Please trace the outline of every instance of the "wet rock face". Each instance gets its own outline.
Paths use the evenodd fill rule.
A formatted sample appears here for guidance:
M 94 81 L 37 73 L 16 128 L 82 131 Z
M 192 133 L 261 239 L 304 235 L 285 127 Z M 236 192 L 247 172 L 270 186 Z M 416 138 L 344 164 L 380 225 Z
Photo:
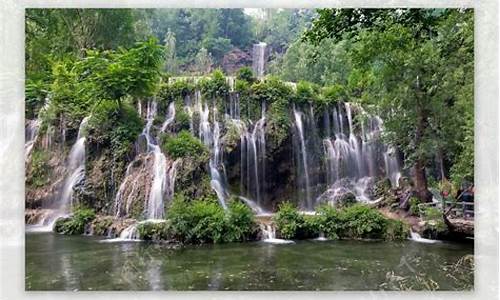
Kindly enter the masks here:
M 373 179 L 370 179 L 354 181 L 347 178 L 338 181 L 329 188 L 322 194 L 318 198 L 319 203 L 326 203 L 333 206 L 338 207 L 343 207 L 351 205 L 359 201 L 363 201 L 373 197 L 373 186 L 374 184 Z
M 85 232 L 87 234 L 94 235 L 105 236 L 109 238 L 115 238 L 119 236 L 122 231 L 128 227 L 136 222 L 136 220 L 132 219 L 115 218 L 110 216 L 98 216 L 86 227 Z
M 26 165 L 26 185 L 25 198 L 26 208 L 32 208 L 51 207 L 57 200 L 58 192 L 63 184 L 66 171 L 64 157 L 65 157 L 64 152 L 61 146 L 57 145 L 54 149 L 46 150 L 38 150 L 45 152 L 47 156 L 46 165 L 43 166 L 45 174 L 44 176 L 46 180 L 43 185 L 36 185 L 31 183 L 37 180 L 36 176 L 40 176 L 35 171 L 36 166 L 33 165 L 33 161 L 29 160 Z
M 148 153 L 146 154 L 140 154 L 136 156 L 123 180 L 116 196 L 116 197 L 112 214 L 122 217 L 127 217 L 140 218 L 143 212 L 146 199 L 148 199 L 151 187 L 151 183 L 153 179 L 152 168 L 154 161 L 154 153 Z M 98 177 L 95 178 L 97 181 Z

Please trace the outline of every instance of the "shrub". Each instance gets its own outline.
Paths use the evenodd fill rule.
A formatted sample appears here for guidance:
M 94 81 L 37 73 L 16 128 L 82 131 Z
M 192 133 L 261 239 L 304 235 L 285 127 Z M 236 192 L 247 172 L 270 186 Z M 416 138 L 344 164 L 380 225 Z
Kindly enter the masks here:
M 107 217 L 97 218 L 92 222 L 93 229 L 93 233 L 96 235 L 106 235 L 110 226 L 113 224 L 113 217 L 109 216 L 105 216 Z
M 177 110 L 175 117 L 175 128 L 177 132 L 182 131 L 186 130 L 186 131 L 190 129 L 190 118 L 188 114 L 183 110 Z
M 175 237 L 182 241 L 194 243 L 217 243 L 223 241 L 224 223 L 224 209 L 219 205 L 215 199 L 204 199 L 193 201 L 189 203 L 181 196 L 176 196 L 168 213 L 168 217 L 172 224 L 172 232 Z
M 419 216 L 420 213 L 419 208 L 420 200 L 416 197 L 412 196 L 409 201 L 409 212 L 410 214 L 415 216 Z
M 189 131 L 184 130 L 180 132 L 176 137 L 170 137 L 166 138 L 163 144 L 163 147 L 166 153 L 174 159 L 180 158 L 205 156 L 208 155 L 208 151 L 204 145 L 199 139 L 194 137 Z
M 295 95 L 294 99 L 296 103 L 301 105 L 309 103 L 316 103 L 318 99 L 318 94 L 315 90 L 315 86 L 312 84 L 308 82 L 304 81 L 300 81 L 297 83 Z
M 404 240 L 408 238 L 409 229 L 407 224 L 399 220 L 395 220 L 389 219 L 387 221 L 386 231 L 385 229 L 384 239 L 392 241 L 397 240 Z
M 357 204 L 346 208 L 341 212 L 342 228 L 340 234 L 341 237 L 356 238 L 383 238 L 387 225 L 387 219 L 379 212 L 377 210 L 361 204 Z
M 173 236 L 173 232 L 170 220 L 166 220 L 165 222 L 142 222 L 137 225 L 137 228 L 140 238 L 144 240 L 156 241 L 163 240 L 170 240 Z
M 298 234 L 297 233 L 298 238 L 313 238 L 319 236 L 320 232 L 321 232 L 320 228 L 321 224 L 320 224 L 318 216 L 312 215 L 306 215 L 303 217 L 304 221 L 301 225 Z
M 233 242 L 249 240 L 255 231 L 256 223 L 255 225 L 254 215 L 251 209 L 245 204 L 235 200 L 231 200 L 228 206 L 228 210 L 226 214 L 225 222 L 224 239 L 225 242 Z
M 342 228 L 342 220 L 339 211 L 335 208 L 328 205 L 320 205 L 316 210 L 316 215 L 318 226 L 319 232 L 323 232 L 325 236 L 330 239 L 339 239 L 339 233 Z
M 253 71 L 250 67 L 243 67 L 238 70 L 236 77 L 239 80 L 245 81 L 249 83 L 252 83 L 256 81 Z
M 103 146 L 111 145 L 111 149 L 115 157 L 122 157 L 129 152 L 138 135 L 142 130 L 143 126 L 143 122 L 135 109 L 128 103 L 124 102 L 120 104 L 114 101 L 103 101 L 95 107 L 91 113 L 91 117 L 86 128 L 89 134 L 89 142 Z
M 27 180 L 27 184 L 33 187 L 41 187 L 45 185 L 49 182 L 49 172 L 48 157 L 48 153 L 42 150 L 34 149 L 31 154 L 31 168 Z
M 85 229 L 85 225 L 89 223 L 95 219 L 96 215 L 93 209 L 83 208 L 76 208 L 71 217 L 57 220 L 54 230 L 59 233 L 70 235 L 83 234 Z
M 432 229 L 438 231 L 443 231 L 447 229 L 447 227 L 445 223 L 444 224 L 443 213 L 439 209 L 432 207 L 428 207 L 424 210 L 423 214 L 423 218 L 426 222 L 426 225 Z
M 206 97 L 211 99 L 220 98 L 224 98 L 228 95 L 229 91 L 229 87 L 226 81 L 226 79 L 224 74 L 219 68 L 212 73 L 211 78 L 204 80 L 200 82 L 200 90 L 202 94 Z
M 322 91 L 322 96 L 326 104 L 333 104 L 342 101 L 347 98 L 346 97 L 346 92 L 344 86 L 343 86 L 339 84 L 335 84 L 335 85 L 324 87 Z
M 304 221 L 304 217 L 300 214 L 296 207 L 289 202 L 284 202 L 279 205 L 278 210 L 273 219 L 276 224 L 279 231 L 282 237 L 286 239 L 291 239 L 296 237 L 299 230 L 303 225 Z

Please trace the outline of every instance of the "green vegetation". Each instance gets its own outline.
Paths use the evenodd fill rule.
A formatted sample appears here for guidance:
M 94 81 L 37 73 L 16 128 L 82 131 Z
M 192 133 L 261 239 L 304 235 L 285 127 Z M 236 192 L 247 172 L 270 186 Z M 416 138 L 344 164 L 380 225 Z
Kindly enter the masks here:
M 34 149 L 31 155 L 31 166 L 30 171 L 26 180 L 27 185 L 34 187 L 34 188 L 39 187 L 46 185 L 49 181 L 49 168 L 48 164 L 49 154 L 45 150 Z
M 199 139 L 194 137 L 189 131 L 183 130 L 174 137 L 167 137 L 163 143 L 163 147 L 165 151 L 168 155 L 174 159 L 181 158 L 195 158 L 206 157 L 208 154 L 208 150 L 205 146 Z
M 54 231 L 62 234 L 73 235 L 83 234 L 85 229 L 85 225 L 89 224 L 93 220 L 95 219 L 96 215 L 94 210 L 87 208 L 79 207 L 74 209 L 73 213 L 70 217 L 66 218 L 59 219 L 55 224 Z
M 305 32 L 301 42 L 311 46 L 311 56 L 315 60 L 321 60 L 324 55 L 350 68 L 336 81 L 346 85 L 349 97 L 356 99 L 375 111 L 383 118 L 386 131 L 384 138 L 403 152 L 406 165 L 412 166 L 415 172 L 414 181 L 418 198 L 424 202 L 430 200 L 427 179 L 426 168 L 434 161 L 436 153 L 452 165 L 451 176 L 457 186 L 464 177 L 472 178 L 473 174 L 473 16 L 472 10 L 446 9 L 442 10 L 406 9 L 400 11 L 383 9 L 320 9 L 311 28 Z M 343 48 L 340 55 L 332 54 L 327 45 L 332 44 Z M 309 73 L 300 71 L 307 78 L 312 78 Z M 327 74 L 315 71 L 320 78 Z M 290 57 L 296 56 L 290 46 Z M 341 68 L 333 67 L 326 70 L 341 70 Z M 291 61 L 291 65 L 304 66 Z M 285 66 L 284 75 L 288 72 Z
M 229 204 L 229 208 L 227 212 L 220 206 L 214 198 L 202 199 L 190 201 L 186 201 L 183 197 L 178 196 L 174 200 L 168 212 L 167 218 L 172 222 L 172 232 L 176 239 L 188 243 L 210 243 L 233 242 L 249 240 L 254 233 L 255 227 L 252 211 L 245 205 L 234 201 Z
M 280 233 L 283 238 L 288 239 L 294 238 L 297 234 L 299 230 L 304 223 L 304 218 L 292 204 L 288 202 L 284 202 L 279 205 L 278 210 L 276 214 L 273 219 L 279 229 Z
M 330 239 L 371 239 L 402 240 L 407 238 L 408 234 L 408 227 L 400 221 L 388 219 L 375 209 L 361 204 L 354 205 L 340 209 L 325 205 L 321 206 L 316 209 L 316 214 L 311 216 L 305 216 L 299 213 L 297 209 L 290 203 L 284 202 L 279 207 L 274 219 L 281 236 L 286 239 L 296 239 L 316 237 L 321 233 Z
M 157 241 L 167 241 L 172 239 L 172 226 L 169 221 L 159 222 L 149 222 L 145 221 L 147 222 L 142 222 L 137 225 L 137 229 L 140 237 L 142 240 Z

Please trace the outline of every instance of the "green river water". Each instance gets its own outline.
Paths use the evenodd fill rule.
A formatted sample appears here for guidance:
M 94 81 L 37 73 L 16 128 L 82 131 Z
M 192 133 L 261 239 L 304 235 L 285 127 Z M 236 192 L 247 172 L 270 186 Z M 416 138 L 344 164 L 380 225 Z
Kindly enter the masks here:
M 294 244 L 273 244 L 257 242 L 216 245 L 188 246 L 173 250 L 158 244 L 142 242 L 102 242 L 102 238 L 87 236 L 66 236 L 53 233 L 26 233 L 26 290 L 381 290 L 417 289 L 470 290 L 473 286 L 473 270 L 464 266 L 462 257 L 473 254 L 473 245 L 448 243 L 425 244 L 412 241 L 398 242 L 340 241 L 299 241 Z

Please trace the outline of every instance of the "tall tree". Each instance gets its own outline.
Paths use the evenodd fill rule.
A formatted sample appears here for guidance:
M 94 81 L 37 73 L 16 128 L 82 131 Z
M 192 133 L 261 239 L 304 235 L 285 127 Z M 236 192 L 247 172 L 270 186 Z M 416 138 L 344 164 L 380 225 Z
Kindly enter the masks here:
M 348 39 L 354 43 L 350 52 L 354 68 L 349 79 L 349 85 L 359 100 L 373 107 L 384 119 L 387 139 L 402 150 L 406 165 L 412 169 L 416 193 L 421 200 L 428 201 L 431 195 L 428 191 L 426 168 L 435 157 L 435 153 L 444 152 L 457 145 L 455 139 L 460 138 L 449 129 L 466 126 L 464 120 L 455 118 L 453 114 L 466 114 L 472 105 L 470 94 L 466 93 L 457 98 L 457 90 L 450 91 L 447 87 L 460 82 L 470 82 L 473 77 L 472 68 L 461 68 L 460 63 L 449 61 L 451 41 L 445 42 L 448 38 L 442 28 L 448 22 L 447 27 L 456 28 L 471 26 L 471 11 L 410 9 L 404 10 L 327 10 L 319 10 L 319 18 L 314 21 L 312 29 L 303 36 L 304 40 L 316 45 L 327 39 L 339 40 Z M 460 43 L 460 58 L 468 64 L 472 63 L 472 31 L 462 31 L 461 35 L 467 43 Z M 458 81 L 448 75 L 459 70 L 463 77 Z M 457 107 L 460 97 L 463 103 L 460 111 Z M 461 16 L 461 20 L 451 17 L 457 14 Z M 442 139 L 452 140 L 448 143 L 441 143 Z M 465 149 L 464 145 L 458 146 Z

